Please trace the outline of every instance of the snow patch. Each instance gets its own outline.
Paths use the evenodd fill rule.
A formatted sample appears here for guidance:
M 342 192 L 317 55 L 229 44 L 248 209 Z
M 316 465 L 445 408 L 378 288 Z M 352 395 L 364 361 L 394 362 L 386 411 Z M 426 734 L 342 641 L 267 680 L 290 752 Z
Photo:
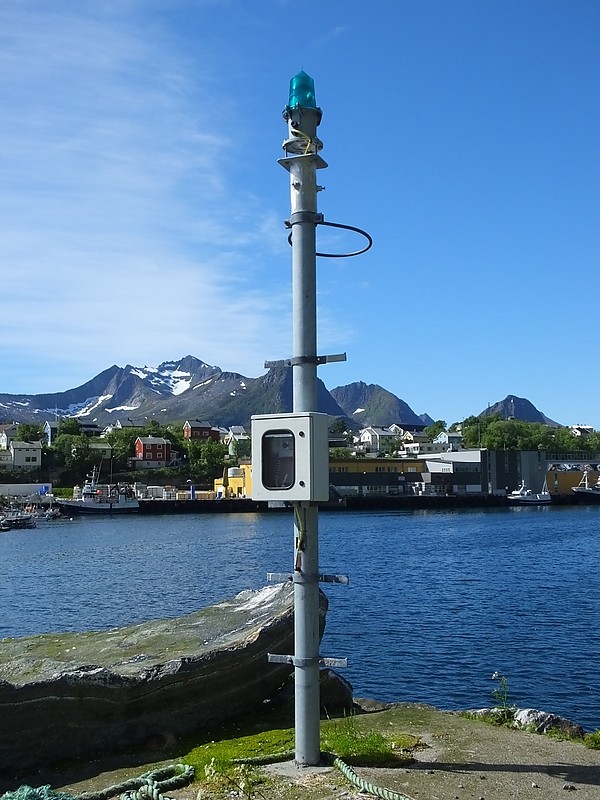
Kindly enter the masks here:
M 358 408 L 352 413 L 355 414 L 360 413 L 365 411 L 367 409 L 362 408 Z
M 97 408 L 108 400 L 113 396 L 111 395 L 105 395 L 97 398 L 89 400 L 87 404 L 80 408 L 80 410 L 70 416 L 77 417 L 87 416 L 93 412 L 93 410 Z
M 173 385 L 171 390 L 173 395 L 177 395 L 181 394 L 191 387 L 191 380 L 179 380 Z
M 113 408 L 106 407 L 104 410 L 109 413 L 111 413 L 114 411 L 133 411 L 139 408 L 139 404 L 138 406 L 127 406 L 111 407 Z
M 161 369 L 151 367 L 137 368 L 132 368 L 130 372 L 141 379 L 147 381 L 153 388 L 156 393 L 161 394 L 169 393 L 175 396 L 182 394 L 190 388 L 191 384 L 191 373 L 177 368 L 175 362 L 167 362 L 161 366 Z

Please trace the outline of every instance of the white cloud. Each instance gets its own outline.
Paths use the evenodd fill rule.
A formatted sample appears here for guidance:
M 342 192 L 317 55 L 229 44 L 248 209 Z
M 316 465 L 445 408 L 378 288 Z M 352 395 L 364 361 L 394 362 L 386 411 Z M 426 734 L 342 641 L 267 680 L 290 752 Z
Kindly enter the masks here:
M 105 3 L 24 4 L 8 1 L 0 11 L 0 68 L 4 77 L 0 100 L 6 112 L 0 121 L 0 166 L 5 187 L 0 199 L 0 267 L 5 305 L 0 320 L 0 354 L 7 363 L 13 357 L 24 362 L 55 364 L 57 370 L 82 374 L 85 380 L 114 362 L 153 363 L 187 353 L 255 374 L 271 353 L 272 340 L 283 341 L 290 316 L 285 272 L 268 294 L 256 280 L 277 248 L 274 215 L 234 184 L 232 162 L 235 152 L 225 122 L 229 111 L 214 95 L 209 45 L 196 54 L 193 65 L 158 28 L 127 12 L 137 4 L 128 4 L 111 13 Z M 12 376 L 13 387 L 6 376 L 2 391 L 46 391 L 42 385 L 26 386 L 26 375 Z

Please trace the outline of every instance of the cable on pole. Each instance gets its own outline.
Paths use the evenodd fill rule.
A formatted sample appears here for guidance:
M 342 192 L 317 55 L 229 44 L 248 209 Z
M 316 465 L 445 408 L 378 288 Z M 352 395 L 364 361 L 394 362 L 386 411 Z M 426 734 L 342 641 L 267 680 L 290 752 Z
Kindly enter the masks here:
M 358 233 L 362 236 L 367 239 L 367 245 L 361 249 L 350 253 L 336 254 L 316 252 L 316 256 L 331 258 L 345 258 L 359 255 L 365 253 L 372 247 L 373 241 L 371 236 L 365 231 L 357 227 L 340 223 L 328 222 L 322 219 L 318 219 L 319 215 L 315 215 L 314 224 L 327 226 L 341 229 L 350 230 Z M 295 220 L 287 223 L 290 228 L 307 220 Z M 288 242 L 292 246 L 292 232 L 289 233 Z

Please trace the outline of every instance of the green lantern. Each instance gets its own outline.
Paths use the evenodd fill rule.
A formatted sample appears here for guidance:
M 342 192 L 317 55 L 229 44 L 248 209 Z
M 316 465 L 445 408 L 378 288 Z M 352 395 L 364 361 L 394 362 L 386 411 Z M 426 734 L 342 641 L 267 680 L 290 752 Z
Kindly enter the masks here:
M 293 109 L 301 107 L 317 109 L 316 102 L 314 80 L 302 70 L 290 80 L 289 99 L 288 108 Z

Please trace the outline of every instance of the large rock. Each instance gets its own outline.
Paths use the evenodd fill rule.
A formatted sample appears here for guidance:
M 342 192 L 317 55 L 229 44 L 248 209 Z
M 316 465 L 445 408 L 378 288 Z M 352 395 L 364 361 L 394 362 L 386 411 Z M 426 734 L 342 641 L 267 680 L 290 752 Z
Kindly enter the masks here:
M 575 738 L 583 738 L 585 732 L 581 726 L 565 718 L 555 714 L 535 709 L 528 708 L 526 709 L 519 709 L 514 713 L 513 723 L 514 727 L 522 728 L 532 730 L 538 733 L 546 733 L 549 731 L 557 731 L 570 737 Z
M 0 640 L 0 770 L 46 765 L 99 752 L 135 747 L 155 739 L 181 735 L 225 721 L 257 707 L 275 694 L 291 671 L 291 666 L 268 663 L 267 653 L 293 654 L 293 587 L 291 583 L 267 587 L 258 591 L 244 591 L 235 597 L 184 617 L 153 621 L 101 632 L 54 634 Z M 327 600 L 321 592 L 321 634 L 324 628 Z

